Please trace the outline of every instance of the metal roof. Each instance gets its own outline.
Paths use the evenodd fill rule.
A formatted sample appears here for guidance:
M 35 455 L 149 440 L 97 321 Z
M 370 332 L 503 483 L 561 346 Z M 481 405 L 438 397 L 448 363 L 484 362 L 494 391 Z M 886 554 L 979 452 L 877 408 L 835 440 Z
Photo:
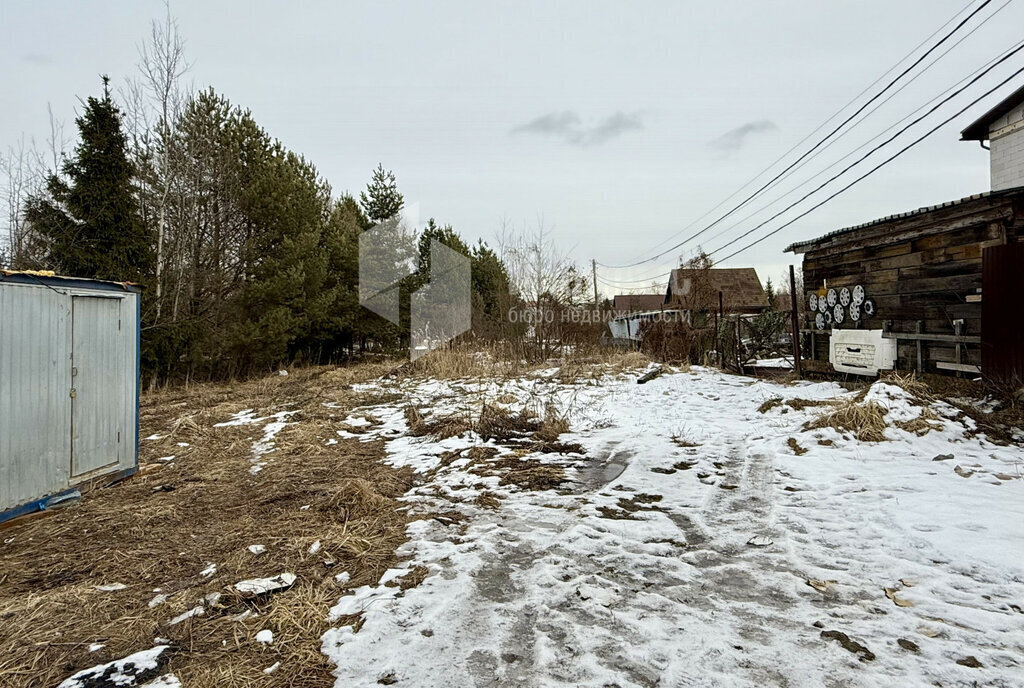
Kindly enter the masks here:
M 57 275 L 51 271 L 30 271 L 0 270 L 0 283 L 33 284 L 54 287 L 67 287 L 93 289 L 107 291 L 125 291 L 137 293 L 142 293 L 139 285 L 128 282 L 119 282 Z
M 953 207 L 991 196 L 1002 196 L 1024 191 L 1024 187 L 1015 187 L 1015 188 L 992 191 L 976 194 L 956 200 L 919 208 L 914 210 L 878 218 L 865 223 L 836 230 L 813 239 L 793 243 L 785 248 L 783 252 L 790 252 L 799 253 L 808 247 L 835 237 L 841 235 L 859 230 L 890 221 L 911 217 L 946 208 Z
M 966 141 L 975 140 L 984 141 L 989 139 L 989 128 L 992 122 L 1003 116 L 1024 102 L 1024 86 L 1021 86 L 970 125 L 961 132 L 961 140 Z

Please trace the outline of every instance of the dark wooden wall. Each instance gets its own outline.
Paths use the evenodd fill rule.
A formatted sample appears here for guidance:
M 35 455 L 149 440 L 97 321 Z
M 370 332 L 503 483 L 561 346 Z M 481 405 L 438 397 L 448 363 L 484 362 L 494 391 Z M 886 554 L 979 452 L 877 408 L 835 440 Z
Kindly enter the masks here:
M 1024 189 L 1014 193 L 983 196 L 908 217 L 890 219 L 815 242 L 804 254 L 803 273 L 806 296 L 825 286 L 837 289 L 861 284 L 877 305 L 877 314 L 857 324 L 846 322 L 841 326 L 902 332 L 917 332 L 953 335 L 955 320 L 964 319 L 962 334 L 978 336 L 981 332 L 981 302 L 966 297 L 978 295 L 982 286 L 982 251 L 985 247 L 1024 239 Z M 925 371 L 934 373 L 936 361 L 954 362 L 957 356 L 953 342 L 922 342 Z M 898 350 L 899 369 L 914 369 L 917 365 L 917 343 L 901 339 Z M 816 359 L 828 360 L 828 333 L 814 335 Z M 962 363 L 981 364 L 978 344 L 961 348 Z M 803 327 L 814 329 L 813 314 Z

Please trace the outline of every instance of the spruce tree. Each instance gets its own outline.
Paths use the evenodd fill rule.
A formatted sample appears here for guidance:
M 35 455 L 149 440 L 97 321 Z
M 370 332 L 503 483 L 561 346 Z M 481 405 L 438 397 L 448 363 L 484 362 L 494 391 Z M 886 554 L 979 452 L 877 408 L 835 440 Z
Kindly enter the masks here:
M 371 222 L 376 223 L 393 218 L 400 212 L 404 205 L 404 198 L 398 190 L 394 173 L 390 170 L 385 171 L 382 164 L 378 164 L 367 187 L 366 191 L 360 193 L 360 203 L 365 214 Z
M 146 282 L 152 268 L 152 242 L 147 229 L 140 219 L 132 186 L 134 170 L 128 156 L 127 141 L 121 127 L 121 113 L 111 100 L 108 77 L 103 76 L 103 98 L 88 97 L 83 113 L 76 119 L 80 140 L 72 156 L 64 160 L 59 173 L 53 172 L 47 180 L 46 193 L 28 200 L 26 217 L 41 240 L 48 265 L 53 269 L 68 275 L 122 281 Z

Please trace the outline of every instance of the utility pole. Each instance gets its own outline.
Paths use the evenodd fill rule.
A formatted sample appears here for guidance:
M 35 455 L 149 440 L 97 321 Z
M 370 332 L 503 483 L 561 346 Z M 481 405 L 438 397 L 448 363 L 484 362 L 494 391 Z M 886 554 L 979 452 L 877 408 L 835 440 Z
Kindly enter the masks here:
M 593 288 L 594 292 L 594 302 L 595 308 L 597 307 L 599 302 L 598 295 L 597 274 L 596 271 L 596 260 L 592 259 Z

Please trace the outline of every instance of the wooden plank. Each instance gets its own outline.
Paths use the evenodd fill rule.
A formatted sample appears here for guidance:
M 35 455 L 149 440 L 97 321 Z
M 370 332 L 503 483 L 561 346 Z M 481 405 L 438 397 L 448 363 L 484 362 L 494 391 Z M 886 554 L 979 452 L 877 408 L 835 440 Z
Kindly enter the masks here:
M 884 332 L 881 337 L 888 339 L 907 340 L 936 341 L 937 342 L 960 342 L 966 344 L 981 344 L 981 336 L 969 335 L 942 334 L 909 332 Z
M 936 361 L 935 364 L 936 368 L 944 370 L 957 371 L 981 374 L 981 370 L 980 366 L 971 364 L 960 364 L 952 362 Z

